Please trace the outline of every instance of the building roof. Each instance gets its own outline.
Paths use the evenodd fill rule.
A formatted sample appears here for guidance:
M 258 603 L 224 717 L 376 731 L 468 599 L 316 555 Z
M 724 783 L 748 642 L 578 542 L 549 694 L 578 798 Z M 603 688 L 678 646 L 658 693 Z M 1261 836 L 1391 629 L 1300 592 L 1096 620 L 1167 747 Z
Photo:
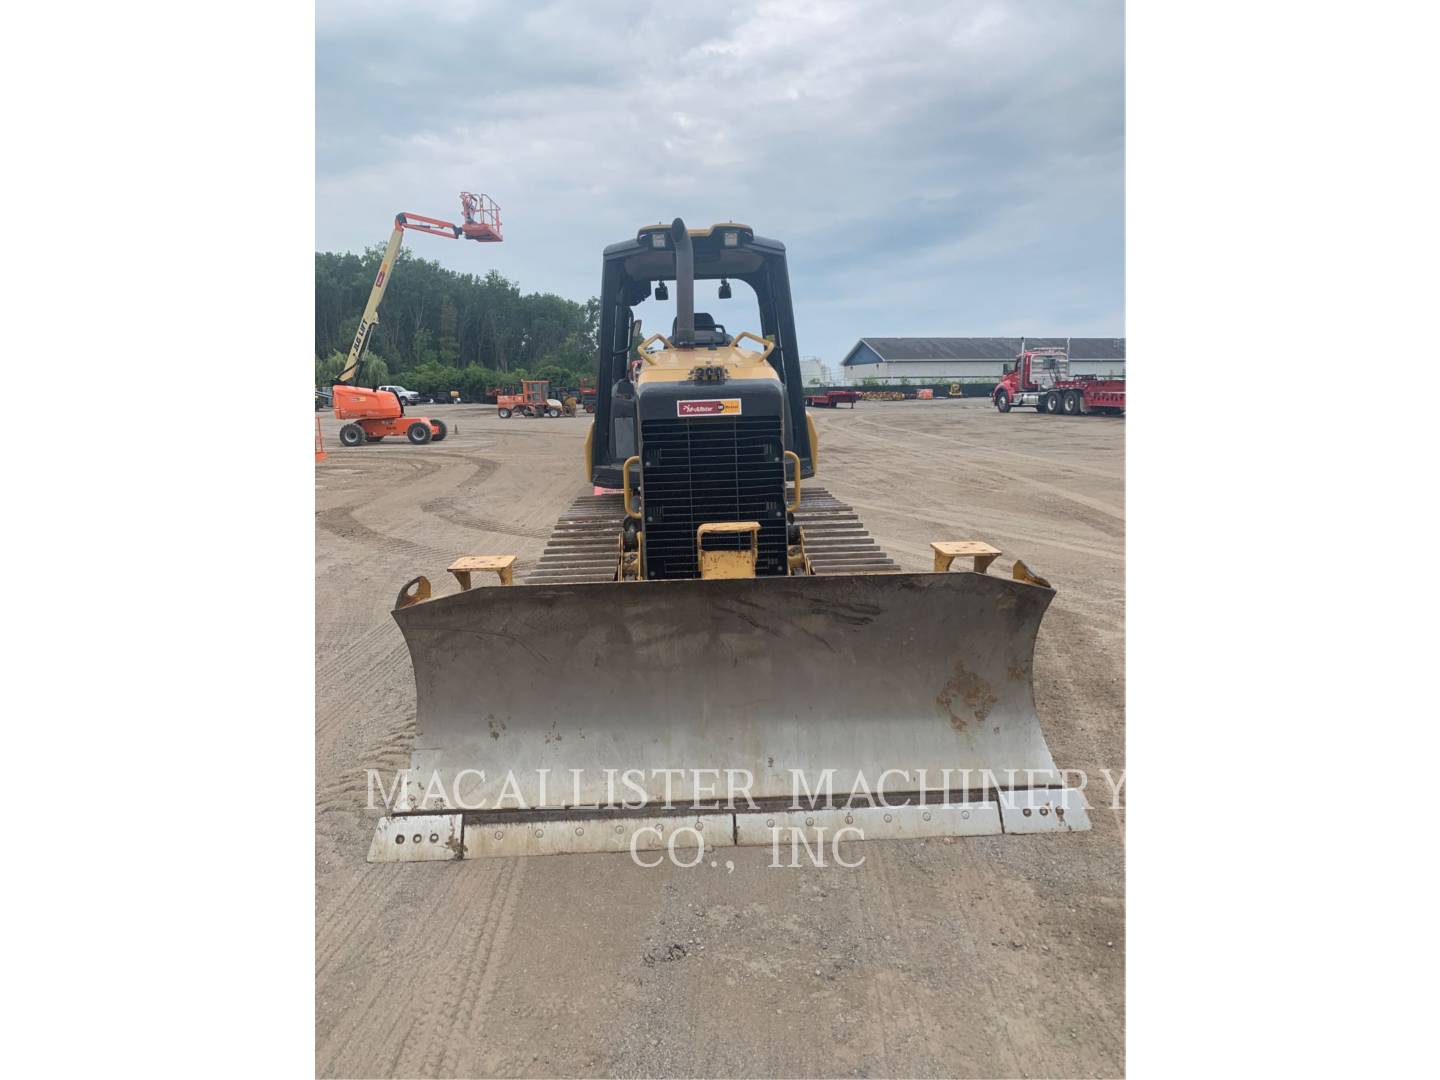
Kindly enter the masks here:
M 852 366 L 863 344 L 885 361 L 1011 360 L 1019 353 L 1022 339 L 1018 337 L 955 337 L 937 338 L 915 337 L 866 337 L 859 340 L 842 361 L 843 366 Z M 1069 357 L 1076 360 L 1123 360 L 1125 356 L 1125 338 L 1069 338 Z M 1067 339 L 1048 337 L 1025 337 L 1024 342 L 1031 347 L 1064 347 Z

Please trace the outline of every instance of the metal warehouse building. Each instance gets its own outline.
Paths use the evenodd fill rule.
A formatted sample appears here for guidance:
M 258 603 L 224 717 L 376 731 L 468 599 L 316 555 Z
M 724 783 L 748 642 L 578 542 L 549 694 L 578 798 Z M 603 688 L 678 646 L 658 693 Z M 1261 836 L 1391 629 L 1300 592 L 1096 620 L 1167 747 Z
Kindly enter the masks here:
M 843 382 L 851 386 L 869 378 L 887 382 L 905 379 L 921 383 L 938 383 L 967 378 L 999 378 L 1004 364 L 1013 361 L 1021 348 L 1022 339 L 1028 347 L 1065 347 L 1066 338 L 1008 337 L 926 338 L 917 337 L 873 337 L 860 339 L 842 361 Z M 1125 338 L 1070 338 L 1068 342 L 1071 373 L 1122 376 L 1125 372 Z

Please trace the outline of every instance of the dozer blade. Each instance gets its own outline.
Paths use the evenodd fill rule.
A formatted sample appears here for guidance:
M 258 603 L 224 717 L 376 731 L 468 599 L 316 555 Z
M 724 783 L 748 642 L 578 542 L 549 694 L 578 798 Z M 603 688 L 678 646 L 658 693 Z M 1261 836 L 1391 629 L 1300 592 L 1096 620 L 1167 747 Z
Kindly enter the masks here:
M 711 845 L 764 842 L 765 830 L 849 825 L 872 837 L 1087 828 L 1083 802 L 1064 788 L 1040 729 L 1032 688 L 1033 653 L 1040 621 L 1054 594 L 1050 588 L 976 573 L 887 573 L 714 581 L 690 580 L 475 588 L 395 610 L 411 655 L 417 688 L 416 742 L 403 795 L 377 830 L 371 860 L 625 849 L 638 828 L 650 829 L 642 846 L 661 846 L 667 812 Z M 926 805 L 892 806 L 921 791 Z

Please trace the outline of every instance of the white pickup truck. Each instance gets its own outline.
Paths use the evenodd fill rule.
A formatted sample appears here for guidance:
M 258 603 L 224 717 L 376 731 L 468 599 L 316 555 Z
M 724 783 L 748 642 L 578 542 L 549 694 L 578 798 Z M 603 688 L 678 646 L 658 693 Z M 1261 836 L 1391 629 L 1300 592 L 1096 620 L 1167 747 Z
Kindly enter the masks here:
M 376 388 L 380 391 L 387 391 L 395 394 L 403 405 L 412 405 L 419 404 L 423 398 L 419 393 L 397 385 L 386 385 Z

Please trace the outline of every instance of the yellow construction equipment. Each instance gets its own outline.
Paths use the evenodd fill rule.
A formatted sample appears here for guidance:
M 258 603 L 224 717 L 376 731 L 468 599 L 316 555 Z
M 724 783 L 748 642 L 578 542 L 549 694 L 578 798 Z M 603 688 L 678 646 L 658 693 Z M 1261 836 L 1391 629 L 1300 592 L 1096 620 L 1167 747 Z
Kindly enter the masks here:
M 471 858 L 498 855 L 704 847 L 948 835 L 1088 829 L 1082 793 L 1065 787 L 1042 735 L 1031 683 L 1036 635 L 1055 590 L 1018 560 L 1010 577 L 988 573 L 1000 550 L 974 538 L 936 540 L 934 572 L 902 573 L 863 528 L 853 510 L 813 482 L 819 441 L 805 410 L 784 246 L 734 222 L 691 231 L 678 219 L 605 249 L 603 264 L 596 414 L 586 445 L 588 492 L 573 500 L 536 565 L 516 568 L 513 555 L 470 553 L 452 566 L 461 590 L 437 597 L 424 576 L 402 588 L 393 613 L 410 651 L 416 682 L 416 737 L 410 767 L 372 841 L 372 861 Z M 732 334 L 693 304 L 697 279 L 749 285 L 758 299 L 759 331 Z M 632 307 L 653 295 L 665 300 L 674 281 L 677 313 L 670 333 L 642 339 Z M 559 670 L 583 673 L 583 691 L 563 697 L 537 692 Z M 499 579 L 471 579 L 482 568 Z

